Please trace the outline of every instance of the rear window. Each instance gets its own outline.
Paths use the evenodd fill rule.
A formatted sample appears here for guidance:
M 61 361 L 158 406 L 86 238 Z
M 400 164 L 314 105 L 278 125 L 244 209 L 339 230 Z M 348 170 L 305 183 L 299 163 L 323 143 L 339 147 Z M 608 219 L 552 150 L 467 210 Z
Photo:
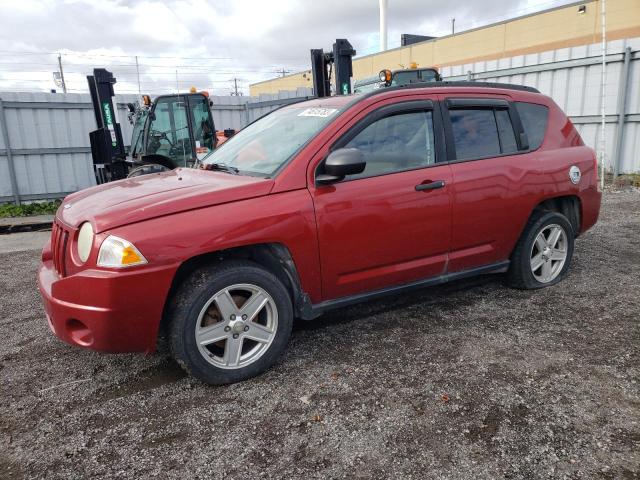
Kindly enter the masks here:
M 500 144 L 495 116 L 493 109 L 475 109 L 469 110 L 462 109 L 458 110 L 451 110 L 449 113 L 455 145 L 456 157 L 459 160 L 465 160 L 495 156 L 500 154 Z
M 541 105 L 523 102 L 516 102 L 515 104 L 523 126 L 528 138 L 530 149 L 534 150 L 540 147 L 544 139 L 544 135 L 546 130 L 548 118 L 548 107 Z

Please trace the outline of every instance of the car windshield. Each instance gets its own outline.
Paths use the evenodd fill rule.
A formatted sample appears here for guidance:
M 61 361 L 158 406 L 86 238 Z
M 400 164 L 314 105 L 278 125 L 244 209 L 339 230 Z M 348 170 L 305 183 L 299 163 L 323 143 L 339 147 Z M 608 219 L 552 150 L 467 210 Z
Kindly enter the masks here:
M 367 93 L 379 88 L 381 88 L 381 82 L 379 76 L 375 75 L 377 76 L 368 77 L 364 79 L 356 81 L 354 84 L 354 93 Z
M 414 82 L 430 82 L 437 81 L 437 71 L 433 69 L 425 69 L 419 70 L 414 69 L 410 70 L 407 70 L 395 72 L 391 83 L 392 86 L 396 86 L 407 85 Z
M 242 173 L 258 175 L 268 177 L 272 176 L 303 146 L 332 120 L 337 117 L 340 108 L 332 107 L 317 107 L 293 106 L 277 110 L 247 126 L 206 157 L 202 163 L 206 164 L 222 164 Z

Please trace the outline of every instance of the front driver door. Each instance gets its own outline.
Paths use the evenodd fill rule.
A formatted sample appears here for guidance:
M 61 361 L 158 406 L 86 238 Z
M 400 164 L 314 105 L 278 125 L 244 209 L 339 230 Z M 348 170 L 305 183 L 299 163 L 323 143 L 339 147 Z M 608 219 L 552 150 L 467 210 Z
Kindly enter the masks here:
M 434 102 L 421 100 L 406 102 L 376 109 L 354 125 L 331 148 L 359 148 L 364 154 L 367 164 L 363 173 L 346 177 L 343 181 L 327 186 L 311 186 L 317 219 L 324 300 L 332 299 L 409 283 L 444 273 L 449 249 L 451 217 L 450 166 L 436 162 L 444 156 L 438 111 L 434 109 Z M 316 173 L 323 173 L 321 163 Z

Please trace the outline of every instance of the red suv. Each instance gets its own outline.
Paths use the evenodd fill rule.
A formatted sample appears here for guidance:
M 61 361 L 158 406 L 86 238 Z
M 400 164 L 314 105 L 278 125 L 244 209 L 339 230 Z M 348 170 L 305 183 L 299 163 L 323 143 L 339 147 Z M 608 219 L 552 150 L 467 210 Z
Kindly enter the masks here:
M 50 327 L 58 337 L 74 345 L 107 352 L 153 352 L 160 338 L 166 338 L 175 359 L 193 376 L 212 384 L 235 382 L 256 375 L 273 364 L 288 342 L 294 317 L 310 320 L 329 310 L 373 298 L 489 272 L 505 272 L 508 285 L 531 290 L 555 284 L 567 274 L 576 237 L 596 223 L 601 202 L 594 151 L 584 145 L 572 123 L 552 100 L 531 88 L 506 85 L 446 82 L 381 89 L 362 96 L 339 96 L 287 105 L 252 123 L 209 156 L 200 169 L 178 169 L 97 186 L 68 196 L 57 213 L 50 243 L 44 247 L 38 281 Z

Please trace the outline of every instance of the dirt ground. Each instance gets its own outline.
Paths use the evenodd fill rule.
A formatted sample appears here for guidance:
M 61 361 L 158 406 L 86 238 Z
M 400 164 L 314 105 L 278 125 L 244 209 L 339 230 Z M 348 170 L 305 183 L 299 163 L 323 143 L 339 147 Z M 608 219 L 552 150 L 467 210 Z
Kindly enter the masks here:
M 389 478 L 520 479 L 543 478 L 628 479 L 640 476 L 640 191 L 607 192 L 599 224 L 578 240 L 570 276 L 561 284 L 541 291 L 515 291 L 503 287 L 500 276 L 486 276 L 334 312 L 314 322 L 297 324 L 288 351 L 271 371 L 251 381 L 224 387 L 207 387 L 187 377 L 165 356 L 105 355 L 70 347 L 54 338 L 47 327 L 34 281 L 39 252 L 34 250 L 0 254 L 0 478 L 235 478 Z

